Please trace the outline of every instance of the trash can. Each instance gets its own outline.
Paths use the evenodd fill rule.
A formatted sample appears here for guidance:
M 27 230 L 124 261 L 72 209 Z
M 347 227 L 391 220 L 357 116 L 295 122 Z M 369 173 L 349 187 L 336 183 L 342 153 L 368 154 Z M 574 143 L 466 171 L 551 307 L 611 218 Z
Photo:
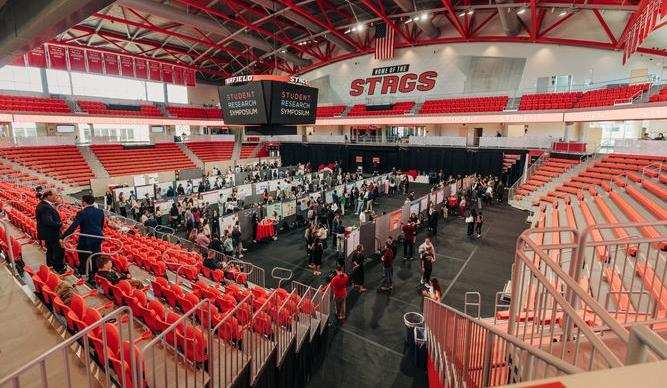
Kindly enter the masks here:
M 406 329 L 406 333 L 405 344 L 411 351 L 415 345 L 414 329 L 417 327 L 423 327 L 424 321 L 423 315 L 419 313 L 415 312 L 409 312 L 404 315 L 404 322 Z
M 426 327 L 418 326 L 414 328 L 414 340 L 415 344 L 414 349 L 414 363 L 416 367 L 424 369 L 426 368 L 426 364 L 427 348 L 426 344 L 427 340 L 426 331 Z

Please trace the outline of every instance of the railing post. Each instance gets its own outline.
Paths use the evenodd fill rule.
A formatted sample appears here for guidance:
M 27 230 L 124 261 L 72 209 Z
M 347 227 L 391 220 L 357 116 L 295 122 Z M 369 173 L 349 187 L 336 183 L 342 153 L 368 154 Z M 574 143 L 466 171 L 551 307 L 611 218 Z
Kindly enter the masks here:
M 471 342 L 471 330 L 472 322 L 470 319 L 466 319 L 465 332 L 464 346 L 463 365 L 463 380 L 465 381 L 468 376 L 469 365 L 469 361 Z
M 492 347 L 494 340 L 495 336 L 491 331 L 486 331 L 486 335 L 484 347 L 483 360 L 482 380 L 481 385 L 483 387 L 489 386 L 490 375 L 491 371 L 492 355 Z

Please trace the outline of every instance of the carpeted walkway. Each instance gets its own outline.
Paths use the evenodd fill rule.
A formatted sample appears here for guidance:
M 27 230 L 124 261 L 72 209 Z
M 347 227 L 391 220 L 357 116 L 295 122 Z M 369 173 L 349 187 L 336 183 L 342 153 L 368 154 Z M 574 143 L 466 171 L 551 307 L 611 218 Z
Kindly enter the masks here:
M 308 387 L 352 386 L 356 388 L 401 387 L 426 387 L 425 374 L 413 367 L 412 358 L 403 356 L 405 332 L 402 315 L 411 311 L 421 311 L 421 296 L 416 292 L 420 277 L 419 261 L 402 262 L 402 246 L 399 253 L 394 272 L 394 290 L 391 295 L 379 294 L 374 290 L 381 284 L 382 268 L 376 260 L 366 263 L 366 285 L 369 291 L 360 295 L 352 290 L 348 300 L 349 318 L 343 325 L 334 324 L 333 337 L 322 367 L 314 375 Z M 526 214 L 503 204 L 484 209 L 485 222 L 482 240 L 467 240 L 463 219 L 453 217 L 439 227 L 437 246 L 437 257 L 433 273 L 441 282 L 445 294 L 443 302 L 463 311 L 465 291 L 480 291 L 482 316 L 493 315 L 495 293 L 501 290 L 510 277 L 517 236 L 526 228 Z M 275 286 L 269 278 L 270 269 L 279 266 L 293 270 L 295 280 L 318 287 L 322 277 L 314 277 L 307 266 L 302 229 L 281 235 L 278 241 L 267 242 L 251 248 L 245 259 L 266 269 L 268 286 Z M 404 198 L 382 198 L 375 211 L 394 210 L 403 204 Z M 324 260 L 323 273 L 333 270 L 336 261 L 328 250 L 330 257 Z M 418 197 L 429 188 L 424 185 L 414 188 Z M 424 231 L 417 236 L 420 245 L 425 235 Z M 359 221 L 347 215 L 346 220 Z

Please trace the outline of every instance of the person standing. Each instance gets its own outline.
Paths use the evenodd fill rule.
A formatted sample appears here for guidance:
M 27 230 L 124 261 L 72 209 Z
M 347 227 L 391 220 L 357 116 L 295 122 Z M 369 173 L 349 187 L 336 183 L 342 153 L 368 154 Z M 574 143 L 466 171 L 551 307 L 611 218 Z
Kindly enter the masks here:
M 93 195 L 84 195 L 82 199 L 84 207 L 77 214 L 72 223 L 62 235 L 63 239 L 72 234 L 78 227 L 80 233 L 77 246 L 79 261 L 79 266 L 78 271 L 81 277 L 86 273 L 87 266 L 87 262 L 91 255 L 101 252 L 101 247 L 104 237 L 103 229 L 104 225 L 104 212 L 95 206 Z M 97 264 L 94 260 L 91 264 L 91 271 L 88 280 L 92 281 L 94 275 L 97 270 Z
M 341 265 L 337 265 L 336 270 L 336 275 L 332 279 L 330 283 L 335 302 L 337 317 L 340 321 L 344 321 L 346 318 L 346 307 L 347 289 L 349 282 L 348 276 Z
M 415 238 L 415 225 L 411 222 L 406 223 L 408 224 L 404 224 L 402 228 L 404 236 L 404 243 L 403 248 L 404 246 L 403 254 L 404 260 L 411 260 L 414 254 Z
M 321 240 L 318 237 L 313 244 L 311 249 L 311 253 L 313 266 L 313 275 L 318 276 L 322 274 L 320 270 L 322 263 L 323 252 L 324 250 Z
M 421 283 L 425 284 L 429 283 L 432 271 L 432 267 L 435 260 L 435 249 L 429 238 L 426 238 L 423 244 L 419 247 L 419 251 L 421 264 L 422 276 Z
M 475 235 L 476 239 L 481 237 L 481 233 L 484 220 L 483 216 L 481 211 L 479 211 L 476 216 L 475 219 L 475 226 L 476 232 L 475 230 Z
M 59 213 L 55 207 L 59 197 L 51 190 L 47 190 L 41 195 L 41 199 L 35 210 L 35 216 L 38 239 L 43 241 L 46 248 L 46 265 L 50 267 L 56 272 L 61 274 L 65 272 L 64 255 L 64 251 L 61 244 L 61 234 L 62 222 Z
M 383 264 L 384 272 L 384 277 L 380 288 L 390 292 L 393 288 L 393 274 L 394 254 L 393 250 L 390 244 L 386 243 L 384 251 L 381 260 Z
M 437 240 L 437 236 L 438 220 L 439 215 L 434 206 L 429 207 L 428 222 L 428 226 L 432 237 L 435 242 Z
M 351 256 L 352 268 L 352 282 L 354 287 L 358 292 L 362 293 L 366 291 L 366 288 L 364 287 L 365 279 L 364 263 L 365 259 L 363 252 L 363 247 L 360 243 L 355 249 Z
M 469 209 L 465 212 L 467 213 L 465 220 L 465 222 L 467 226 L 467 234 L 468 238 L 472 238 L 474 235 L 475 223 L 476 213 L 473 209 Z

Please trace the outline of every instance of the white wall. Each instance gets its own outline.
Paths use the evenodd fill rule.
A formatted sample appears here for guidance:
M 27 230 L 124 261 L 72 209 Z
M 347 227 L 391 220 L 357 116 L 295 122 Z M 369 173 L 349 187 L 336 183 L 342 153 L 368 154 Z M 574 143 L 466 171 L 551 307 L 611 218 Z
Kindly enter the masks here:
M 327 76 L 332 90 L 329 94 L 333 101 L 364 103 L 369 96 L 363 94 L 357 97 L 350 97 L 349 92 L 351 83 L 353 79 L 370 77 L 373 68 L 397 65 L 410 64 L 409 72 L 419 74 L 425 71 L 435 70 L 438 74 L 435 88 L 428 92 L 414 92 L 407 94 L 395 93 L 391 97 L 416 100 L 441 95 L 461 94 L 464 89 L 465 71 L 460 68 L 463 57 L 470 56 L 516 58 L 525 58 L 525 66 L 517 89 L 507 92 L 521 94 L 535 90 L 537 78 L 555 75 L 572 75 L 575 84 L 594 83 L 629 77 L 633 69 L 647 69 L 649 74 L 661 76 L 663 71 L 663 64 L 667 65 L 663 58 L 637 54 L 632 57 L 624 67 L 622 63 L 622 52 L 617 52 L 577 47 L 537 44 L 507 43 L 465 43 L 428 46 L 400 49 L 396 51 L 396 57 L 390 61 L 379 61 L 368 55 L 338 62 L 312 71 L 303 75 L 306 80 L 313 80 Z

